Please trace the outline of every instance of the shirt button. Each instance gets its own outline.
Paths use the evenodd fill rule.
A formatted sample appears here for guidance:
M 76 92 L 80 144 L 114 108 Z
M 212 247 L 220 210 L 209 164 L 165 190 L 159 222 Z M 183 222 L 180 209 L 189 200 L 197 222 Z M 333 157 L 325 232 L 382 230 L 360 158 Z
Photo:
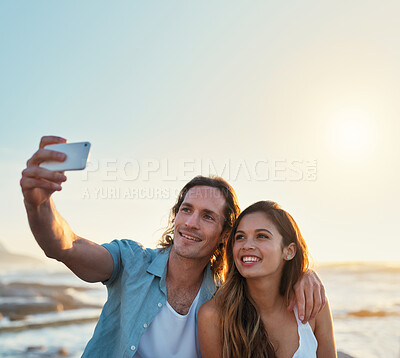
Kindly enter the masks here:
M 145 328 L 149 327 L 148 326 L 146 323 L 142 326 Z
M 130 348 L 133 352 L 136 348 L 133 344 Z
M 161 308 L 162 307 L 162 303 L 158 303 L 158 307 Z

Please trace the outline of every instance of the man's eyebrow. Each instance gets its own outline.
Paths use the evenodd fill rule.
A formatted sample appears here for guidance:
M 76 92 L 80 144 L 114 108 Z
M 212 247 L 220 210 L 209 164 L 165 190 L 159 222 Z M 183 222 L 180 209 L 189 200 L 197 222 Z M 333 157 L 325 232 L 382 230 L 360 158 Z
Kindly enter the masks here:
M 222 216 L 210 209 L 202 209 L 202 213 L 203 212 L 207 214 L 210 214 L 217 217 L 218 218 L 219 218 Z M 194 207 L 191 203 L 187 202 L 184 202 L 180 205 L 183 206 L 192 208 Z
M 220 215 L 213 211 L 209 209 L 203 209 L 203 213 L 204 212 L 208 214 L 210 214 L 217 217 L 220 217 Z

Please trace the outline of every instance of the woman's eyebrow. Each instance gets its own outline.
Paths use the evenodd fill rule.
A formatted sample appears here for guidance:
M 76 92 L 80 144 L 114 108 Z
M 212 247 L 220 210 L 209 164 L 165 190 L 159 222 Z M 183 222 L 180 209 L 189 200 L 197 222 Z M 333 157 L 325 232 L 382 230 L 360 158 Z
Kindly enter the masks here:
M 259 232 L 264 231 L 268 232 L 269 234 L 273 236 L 272 232 L 269 231 L 269 230 L 261 228 L 262 229 L 256 229 L 255 232 Z M 244 231 L 242 230 L 237 230 L 236 233 L 244 233 Z
M 259 232 L 264 231 L 268 232 L 269 234 L 273 236 L 272 232 L 264 228 L 259 228 L 261 229 L 256 229 L 255 232 Z

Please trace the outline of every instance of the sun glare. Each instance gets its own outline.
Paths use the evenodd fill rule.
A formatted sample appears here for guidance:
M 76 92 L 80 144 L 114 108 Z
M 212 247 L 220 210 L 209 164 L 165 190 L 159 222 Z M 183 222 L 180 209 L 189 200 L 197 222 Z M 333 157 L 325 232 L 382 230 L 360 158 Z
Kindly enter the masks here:
M 331 122 L 327 129 L 327 141 L 329 144 L 330 150 L 335 157 L 342 160 L 360 159 L 367 156 L 374 144 L 373 137 L 373 130 L 371 121 L 368 115 L 364 113 L 353 111 L 348 111 L 345 113 L 341 113 L 333 117 Z

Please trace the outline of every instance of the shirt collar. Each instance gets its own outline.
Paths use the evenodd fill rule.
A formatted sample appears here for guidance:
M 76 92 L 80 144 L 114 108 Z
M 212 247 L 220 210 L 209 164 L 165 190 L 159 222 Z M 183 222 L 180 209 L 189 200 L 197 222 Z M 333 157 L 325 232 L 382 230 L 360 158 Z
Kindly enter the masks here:
M 167 264 L 171 248 L 171 246 L 165 249 L 160 249 L 160 253 L 157 256 L 152 262 L 147 269 L 147 272 L 154 275 L 165 279 L 167 268 Z
M 210 263 L 208 263 L 205 269 L 204 277 L 202 283 L 201 290 L 204 295 L 208 297 L 211 293 L 212 296 L 215 292 L 216 286 L 213 272 L 212 272 Z
M 171 248 L 171 246 L 166 249 L 160 249 L 160 253 L 148 267 L 147 272 L 161 278 L 160 283 L 160 287 L 162 291 L 166 294 L 166 283 L 167 265 Z M 201 285 L 199 301 L 200 305 L 198 307 L 203 303 L 209 300 L 214 294 L 216 289 L 216 285 L 213 272 L 212 272 L 210 263 L 208 263 L 205 269 L 202 285 Z

